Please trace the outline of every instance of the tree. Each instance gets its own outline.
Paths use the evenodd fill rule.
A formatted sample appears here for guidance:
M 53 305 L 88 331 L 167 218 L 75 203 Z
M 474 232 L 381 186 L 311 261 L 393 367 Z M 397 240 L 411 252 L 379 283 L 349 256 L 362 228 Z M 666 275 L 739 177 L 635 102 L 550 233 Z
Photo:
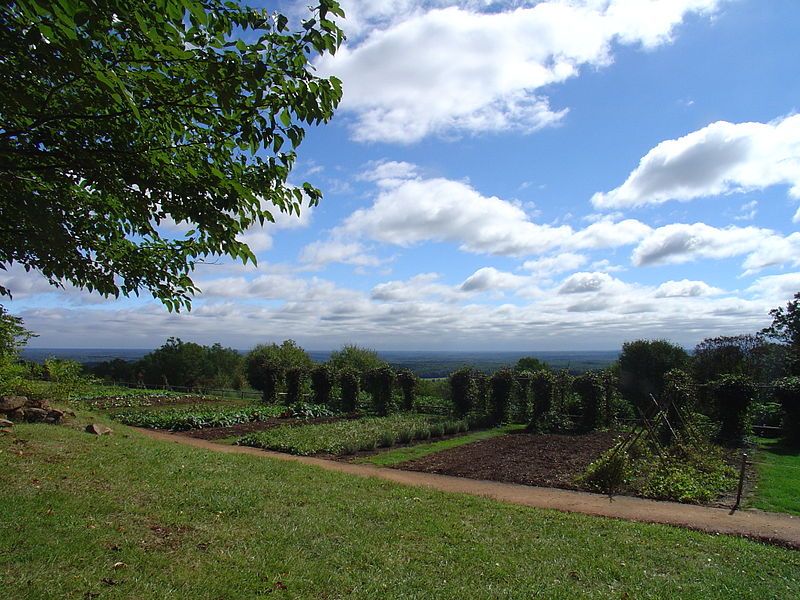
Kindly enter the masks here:
M 337 0 L 320 0 L 298 32 L 290 31 L 286 16 L 224 0 L 155 0 L 147 2 L 112 0 L 13 0 L 0 7 L 0 64 L 0 180 L 0 269 L 14 263 L 41 272 L 54 286 L 67 282 L 109 297 L 148 291 L 172 310 L 188 308 L 197 289 L 190 276 L 198 260 L 226 255 L 246 263 L 257 259 L 240 235 L 251 226 L 274 220 L 273 211 L 299 215 L 303 202 L 316 206 L 322 193 L 308 182 L 296 187 L 286 183 L 305 133 L 303 127 L 329 121 L 342 96 L 340 80 L 315 76 L 311 62 L 316 54 L 335 53 L 344 35 L 330 16 L 344 17 Z M 0 296 L 13 291 L 0 286 Z
M 788 371 L 793 375 L 800 375 L 800 291 L 794 295 L 793 300 L 789 301 L 786 306 L 774 309 L 769 313 L 773 320 L 772 324 L 761 332 L 766 336 L 788 346 L 789 356 Z
M 12 360 L 16 358 L 21 348 L 23 348 L 31 337 L 36 337 L 36 334 L 26 329 L 22 318 L 12 315 L 0 304 L 0 359 L 7 359 Z
M 622 350 L 619 360 L 620 391 L 623 397 L 640 410 L 645 410 L 652 406 L 651 394 L 658 400 L 663 393 L 666 373 L 673 369 L 685 369 L 689 361 L 689 356 L 683 348 L 665 340 L 639 340 L 623 344 Z
M 549 365 L 534 357 L 524 357 L 519 359 L 514 368 L 515 373 L 525 371 L 534 372 L 544 370 L 549 370 Z
M 381 359 L 376 351 L 371 349 L 365 348 L 352 344 L 346 344 L 339 350 L 332 352 L 329 359 L 329 363 L 337 373 L 346 368 L 352 369 L 363 375 L 371 371 L 384 367 L 387 363 Z
M 745 334 L 747 335 L 725 336 L 704 339 L 696 346 L 692 358 L 692 366 L 694 375 L 698 382 L 705 383 L 709 382 L 724 374 L 739 375 L 746 375 L 758 380 L 762 380 L 762 375 L 766 368 L 766 359 L 769 355 L 769 345 L 761 335 Z
M 294 340 L 286 340 L 280 345 L 273 343 L 268 345 L 264 344 L 258 345 L 251 350 L 245 358 L 245 367 L 249 383 L 255 389 L 264 391 L 263 370 L 265 366 L 277 373 L 278 381 L 282 380 L 285 372 L 290 369 L 297 368 L 310 371 L 314 363 L 304 349 L 298 346 Z

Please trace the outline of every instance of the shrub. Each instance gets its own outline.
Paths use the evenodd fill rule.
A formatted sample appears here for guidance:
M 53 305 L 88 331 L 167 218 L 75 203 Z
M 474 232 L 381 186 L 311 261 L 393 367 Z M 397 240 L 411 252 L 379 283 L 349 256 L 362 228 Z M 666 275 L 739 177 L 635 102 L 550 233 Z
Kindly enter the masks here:
M 594 372 L 586 372 L 574 380 L 573 387 L 578 394 L 581 400 L 581 428 L 585 431 L 591 431 L 603 425 L 606 421 L 603 417 L 604 410 L 601 405 L 605 394 L 605 388 L 604 383 L 600 375 Z
M 726 445 L 737 446 L 742 444 L 748 432 L 749 424 L 748 413 L 755 391 L 755 386 L 749 378 L 737 375 L 725 375 L 711 383 L 711 389 L 715 404 L 716 411 L 720 424 L 718 436 L 718 441 Z
M 407 429 L 403 429 L 398 432 L 396 439 L 396 443 L 401 444 L 407 444 L 412 441 L 414 434 L 413 430 Z
M 314 403 L 327 406 L 331 405 L 331 392 L 333 385 L 333 380 L 331 368 L 326 364 L 320 364 L 313 368 L 311 372 L 311 381 Z
M 674 442 L 674 434 L 680 434 L 686 431 L 692 425 L 685 419 L 689 419 L 694 410 L 696 402 L 696 384 L 689 374 L 679 369 L 674 369 L 665 374 L 663 394 L 661 398 L 661 406 L 667 407 L 667 418 L 669 425 L 665 422 L 658 433 L 662 442 L 667 445 Z
M 396 437 L 392 432 L 388 431 L 381 433 L 377 442 L 377 447 L 390 447 L 395 444 Z
M 549 371 L 536 371 L 531 377 L 531 389 L 533 397 L 533 406 L 531 418 L 531 424 L 532 428 L 536 429 L 545 415 L 550 412 L 552 404 L 554 385 L 554 375 Z
M 413 410 L 414 406 L 415 395 L 418 379 L 414 373 L 409 369 L 402 369 L 397 372 L 396 377 L 398 383 L 401 389 L 403 397 L 403 409 L 407 411 Z
M 490 409 L 488 413 L 490 421 L 493 425 L 498 425 L 507 420 L 510 401 L 514 383 L 514 373 L 509 369 L 500 369 L 493 374 L 490 379 Z
M 394 376 L 394 372 L 387 364 L 371 371 L 368 378 L 373 409 L 377 415 L 384 416 L 388 414 L 392 401 L 392 391 Z
M 640 485 L 640 491 L 646 496 L 657 499 L 692 503 L 709 502 L 728 490 L 734 484 L 736 474 L 734 469 L 726 464 L 721 453 L 710 446 L 704 446 L 697 450 L 688 451 L 685 447 L 675 447 L 676 451 L 653 460 L 648 460 L 643 471 L 643 480 Z
M 462 368 L 450 374 L 449 381 L 451 392 L 451 396 L 455 413 L 459 417 L 466 417 L 472 409 L 475 402 L 476 391 L 473 376 L 472 370 L 468 368 Z
M 683 348 L 665 340 L 639 340 L 623 344 L 622 350 L 619 360 L 620 392 L 628 401 L 640 410 L 647 411 L 652 407 L 651 394 L 657 398 L 661 397 L 664 387 L 664 378 L 667 372 L 673 369 L 683 369 L 688 365 L 689 356 Z
M 445 433 L 445 428 L 443 424 L 433 424 L 430 429 L 430 437 L 442 437 Z
M 302 400 L 301 396 L 303 381 L 305 373 L 303 369 L 298 367 L 294 367 L 286 370 L 286 404 L 293 405 L 298 403 Z
M 351 413 L 357 411 L 358 400 L 360 389 L 360 379 L 357 372 L 350 368 L 346 368 L 339 372 L 339 379 L 341 391 L 341 407 L 344 412 Z
M 782 419 L 782 434 L 786 442 L 795 445 L 800 444 L 800 377 L 786 377 L 775 381 L 774 386 L 775 399 L 780 403 L 783 412 Z
M 289 369 L 297 368 L 309 369 L 314 365 L 307 353 L 292 340 L 285 340 L 282 344 L 258 345 L 249 352 L 245 359 L 245 371 L 250 385 L 255 389 L 263 392 L 265 401 L 274 402 L 285 372 Z
M 632 474 L 632 465 L 626 452 L 613 449 L 603 454 L 600 458 L 589 465 L 586 470 L 578 479 L 578 483 L 594 491 L 611 494 L 620 490 L 625 486 Z
M 512 407 L 510 411 L 510 421 L 517 423 L 523 423 L 528 421 L 530 416 L 530 405 L 529 394 L 530 390 L 532 373 L 531 371 L 524 370 L 515 372 L 514 378 L 515 382 Z

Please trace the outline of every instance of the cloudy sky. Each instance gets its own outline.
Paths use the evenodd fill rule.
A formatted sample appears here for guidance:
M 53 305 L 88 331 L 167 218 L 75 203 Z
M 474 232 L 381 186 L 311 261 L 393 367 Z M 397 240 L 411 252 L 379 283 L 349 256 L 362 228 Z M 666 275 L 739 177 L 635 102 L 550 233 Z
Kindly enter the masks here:
M 755 331 L 769 323 L 767 312 L 800 290 L 800 161 L 800 2 L 789 0 L 601 0 L 488 1 L 344 0 L 348 41 L 336 56 L 317 62 L 318 70 L 344 80 L 345 97 L 332 124 L 308 133 L 293 180 L 314 182 L 326 195 L 319 207 L 247 234 L 260 266 L 244 268 L 228 261 L 202 267 L 195 276 L 202 290 L 191 313 L 175 315 L 149 298 L 110 301 L 72 289 L 53 291 L 42 279 L 13 270 L 0 278 L 16 295 L 7 307 L 40 334 L 37 347 L 154 347 L 170 335 L 205 343 L 217 341 L 240 348 L 291 337 L 310 349 L 328 349 L 350 341 L 382 349 L 568 350 L 618 348 L 623 341 L 644 337 L 667 338 L 690 347 L 704 337 Z M 287 2 L 282 8 L 291 13 L 307 3 Z

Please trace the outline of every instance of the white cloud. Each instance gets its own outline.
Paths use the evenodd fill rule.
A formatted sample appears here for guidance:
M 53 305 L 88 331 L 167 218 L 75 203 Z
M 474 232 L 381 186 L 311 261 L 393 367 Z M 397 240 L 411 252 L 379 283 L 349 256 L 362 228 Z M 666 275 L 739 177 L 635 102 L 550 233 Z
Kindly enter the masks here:
M 523 262 L 522 268 L 531 272 L 534 276 L 543 277 L 574 270 L 581 267 L 587 262 L 587 258 L 582 255 L 568 252 L 558 254 L 553 256 L 549 256 Z
M 596 222 L 577 232 L 567 225 L 556 226 L 534 223 L 521 205 L 493 196 L 484 196 L 466 183 L 442 178 L 401 180 L 392 178 L 392 184 L 382 186 L 372 206 L 354 211 L 334 234 L 342 236 L 365 236 L 380 242 L 406 246 L 428 241 L 443 241 L 457 243 L 462 250 L 473 253 L 515 256 L 530 256 L 558 248 L 569 249 L 584 249 L 618 247 L 635 243 L 653 231 L 650 227 L 634 220 Z
M 720 289 L 713 287 L 702 281 L 695 281 L 684 279 L 679 281 L 667 281 L 658 286 L 654 294 L 656 298 L 681 298 L 707 296 L 716 295 L 722 293 Z
M 592 198 L 593 206 L 603 209 L 615 209 L 663 203 L 672 200 L 686 201 L 701 197 L 757 190 L 781 184 L 790 186 L 790 195 L 800 199 L 800 115 L 793 115 L 768 123 L 751 122 L 735 124 L 723 121 L 716 122 L 680 138 L 661 142 L 647 153 L 621 186 L 607 193 L 597 193 Z
M 567 109 L 552 109 L 542 91 L 543 87 L 577 76 L 582 66 L 602 67 L 613 62 L 612 43 L 639 44 L 650 49 L 670 41 L 675 27 L 690 13 L 711 14 L 720 2 L 716 0 L 550 0 L 515 9 L 497 10 L 497 6 L 487 7 L 478 2 L 400 3 L 396 6 L 383 2 L 353 2 L 355 24 L 350 25 L 358 34 L 366 30 L 360 24 L 370 20 L 373 31 L 340 49 L 335 56 L 325 56 L 317 63 L 321 73 L 342 77 L 345 91 L 341 109 L 355 114 L 354 138 L 364 141 L 414 142 L 430 134 L 513 130 L 528 132 L 560 122 Z M 426 10 L 436 4 L 462 4 L 438 9 Z
M 747 291 L 757 297 L 766 299 L 772 307 L 788 302 L 800 289 L 800 272 L 794 272 L 777 275 L 765 276 L 757 279 L 747 290 Z
M 605 273 L 599 272 L 580 272 L 572 275 L 566 279 L 559 289 L 558 294 L 581 294 L 600 291 L 617 280 Z
M 384 161 L 370 161 L 366 166 L 365 170 L 360 173 L 357 177 L 358 180 L 375 182 L 380 186 L 387 187 L 396 185 L 404 180 L 417 178 L 417 166 L 411 163 L 400 161 Z
M 309 267 L 318 268 L 330 263 L 341 263 L 364 267 L 380 266 L 384 261 L 370 254 L 368 250 L 359 242 L 348 242 L 335 239 L 313 242 L 303 248 L 300 255 L 300 261 Z
M 792 219 L 794 223 L 800 223 L 800 209 L 799 207 Z
M 449 301 L 455 300 L 461 296 L 458 291 L 449 286 L 438 283 L 440 275 L 436 273 L 423 273 L 404 281 L 395 280 L 379 284 L 372 289 L 371 296 L 373 300 L 388 302 L 421 302 L 434 296 Z
M 669 225 L 656 229 L 633 250 L 632 263 L 637 266 L 683 263 L 702 258 L 722 259 L 755 252 L 765 241 L 780 238 L 772 230 L 753 227 L 736 227 L 716 228 L 703 223 L 685 224 L 678 223 Z
M 523 286 L 530 283 L 530 278 L 516 275 L 511 273 L 500 271 L 493 267 L 483 267 L 468 277 L 460 286 L 460 290 L 467 292 L 500 291 L 518 289 Z

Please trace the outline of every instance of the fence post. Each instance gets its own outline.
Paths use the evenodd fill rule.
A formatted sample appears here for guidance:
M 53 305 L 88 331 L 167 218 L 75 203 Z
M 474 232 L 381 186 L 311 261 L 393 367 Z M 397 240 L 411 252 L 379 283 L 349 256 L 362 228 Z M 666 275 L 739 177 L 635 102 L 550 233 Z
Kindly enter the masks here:
M 731 512 L 735 512 L 738 508 L 740 504 L 742 494 L 746 468 L 747 457 L 747 453 L 742 453 L 742 459 L 740 469 L 736 500 Z

